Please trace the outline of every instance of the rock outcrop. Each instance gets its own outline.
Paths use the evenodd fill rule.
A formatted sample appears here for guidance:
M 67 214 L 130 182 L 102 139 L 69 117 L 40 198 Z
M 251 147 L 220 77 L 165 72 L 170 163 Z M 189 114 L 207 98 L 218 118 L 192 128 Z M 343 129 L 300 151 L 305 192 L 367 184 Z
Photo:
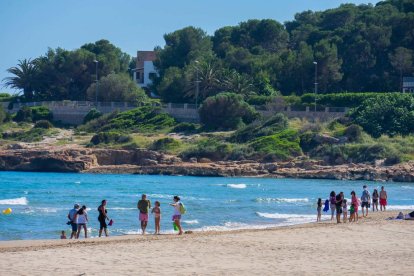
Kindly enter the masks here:
M 363 164 L 347 164 L 335 166 L 326 166 L 320 161 L 308 160 L 302 157 L 289 162 L 261 163 L 253 160 L 212 162 L 207 159 L 184 162 L 179 157 L 144 149 L 127 150 L 62 147 L 29 148 L 9 147 L 4 150 L 0 150 L 0 170 L 17 171 L 70 172 L 111 173 L 180 175 L 199 176 L 224 176 L 233 177 L 240 176 L 259 177 L 290 178 L 325 179 L 354 180 L 414 182 L 414 162 L 390 166 Z

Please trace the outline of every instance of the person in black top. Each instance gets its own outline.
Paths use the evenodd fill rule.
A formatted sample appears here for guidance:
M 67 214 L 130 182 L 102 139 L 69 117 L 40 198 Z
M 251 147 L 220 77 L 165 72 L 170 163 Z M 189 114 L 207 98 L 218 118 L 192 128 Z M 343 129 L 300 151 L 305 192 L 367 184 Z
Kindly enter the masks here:
M 341 220 L 342 208 L 342 204 L 344 196 L 342 191 L 337 195 L 336 196 L 336 213 L 337 223 L 341 223 L 340 218 Z
M 108 218 L 107 213 L 106 204 L 107 204 L 106 200 L 102 200 L 101 204 L 98 208 L 99 213 L 98 220 L 100 224 L 99 237 L 101 237 L 102 233 L 102 231 L 103 229 L 106 237 L 108 236 L 107 225 L 106 220 L 109 220 L 109 216 Z

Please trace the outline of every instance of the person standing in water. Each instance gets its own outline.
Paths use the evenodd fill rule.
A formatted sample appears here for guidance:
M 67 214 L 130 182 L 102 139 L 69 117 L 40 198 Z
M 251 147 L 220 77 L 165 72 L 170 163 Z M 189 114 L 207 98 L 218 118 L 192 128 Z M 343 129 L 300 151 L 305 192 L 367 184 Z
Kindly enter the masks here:
M 139 210 L 139 218 L 141 226 L 142 233 L 144 236 L 148 222 L 148 217 L 149 209 L 151 208 L 151 204 L 149 200 L 147 200 L 147 198 L 145 194 L 143 194 L 142 197 L 142 199 L 138 201 L 137 207 Z
M 100 224 L 99 237 L 103 236 L 102 235 L 102 231 L 104 231 L 105 236 L 108 237 L 107 225 L 106 220 L 109 220 L 109 218 L 107 215 L 107 211 L 106 206 L 107 202 L 106 200 L 102 200 L 101 204 L 98 208 L 99 216 L 98 215 L 98 220 Z
M 180 222 L 181 218 L 181 208 L 182 204 L 180 201 L 180 197 L 178 196 L 174 196 L 173 201 L 175 202 L 171 204 L 170 205 L 174 207 L 174 214 L 172 218 L 172 219 L 178 228 L 179 232 L 178 235 L 182 235 L 183 234 L 183 230 Z
M 363 188 L 363 192 L 361 198 L 362 205 L 361 203 L 362 211 L 362 213 L 363 217 L 367 217 L 369 212 L 370 204 L 371 200 L 371 196 L 368 190 L 366 185 L 364 185 Z M 364 209 L 366 209 L 366 212 L 364 212 Z
M 378 213 L 378 203 L 379 197 L 378 190 L 376 189 L 374 189 L 372 196 L 372 210 L 373 212 L 377 211 Z
M 331 217 L 331 222 L 334 218 L 334 216 L 336 208 L 336 193 L 333 191 L 331 191 L 330 196 L 329 203 L 330 201 Z
M 152 210 L 151 213 L 155 214 L 154 215 L 155 223 L 155 233 L 153 234 L 160 234 L 160 223 L 161 215 L 160 202 L 158 201 L 155 202 L 155 206 Z
M 72 230 L 71 234 L 70 239 L 75 238 L 76 238 L 77 232 L 77 225 L 75 217 L 80 207 L 79 204 L 75 204 L 73 209 L 70 210 L 67 217 L 69 219 Z
M 76 220 L 78 227 L 77 234 L 76 238 L 78 239 L 82 228 L 84 229 L 85 239 L 87 238 L 87 228 L 88 218 L 85 205 L 83 205 L 82 208 L 80 208 L 76 215 Z
M 380 196 L 380 210 L 382 211 L 386 211 L 387 202 L 388 196 L 387 198 L 387 193 L 384 188 L 384 186 L 381 187 Z
M 317 202 L 317 222 L 320 222 L 321 220 L 322 204 L 322 200 L 320 197 Z

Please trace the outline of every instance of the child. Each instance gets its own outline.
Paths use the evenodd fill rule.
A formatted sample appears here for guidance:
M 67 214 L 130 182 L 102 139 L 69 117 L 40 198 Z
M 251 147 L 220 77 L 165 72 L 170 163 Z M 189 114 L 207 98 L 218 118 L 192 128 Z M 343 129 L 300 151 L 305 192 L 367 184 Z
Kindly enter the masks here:
M 347 200 L 345 199 L 344 198 L 342 207 L 343 209 L 343 222 L 346 223 L 347 219 L 347 212 L 348 214 L 347 205 Z
M 317 202 L 317 222 L 320 222 L 321 220 L 322 203 L 322 199 L 320 197 Z
M 161 215 L 160 202 L 158 201 L 155 202 L 155 207 L 153 208 L 151 212 L 154 214 L 155 220 L 155 233 L 153 234 L 160 234 L 160 223 Z
M 60 239 L 67 239 L 65 232 L 66 231 L 62 231 L 61 234 Z

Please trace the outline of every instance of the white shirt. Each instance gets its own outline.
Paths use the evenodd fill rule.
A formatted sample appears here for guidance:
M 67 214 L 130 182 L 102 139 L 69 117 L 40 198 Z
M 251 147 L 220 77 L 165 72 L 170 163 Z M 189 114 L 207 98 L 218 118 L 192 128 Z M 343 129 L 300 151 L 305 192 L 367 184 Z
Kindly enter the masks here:
M 174 207 L 174 215 L 181 215 L 180 206 L 181 208 L 181 203 L 179 202 L 178 201 Z
M 78 214 L 77 217 L 77 224 L 85 224 L 87 223 L 86 216 L 87 214 L 85 210 L 84 214 Z

